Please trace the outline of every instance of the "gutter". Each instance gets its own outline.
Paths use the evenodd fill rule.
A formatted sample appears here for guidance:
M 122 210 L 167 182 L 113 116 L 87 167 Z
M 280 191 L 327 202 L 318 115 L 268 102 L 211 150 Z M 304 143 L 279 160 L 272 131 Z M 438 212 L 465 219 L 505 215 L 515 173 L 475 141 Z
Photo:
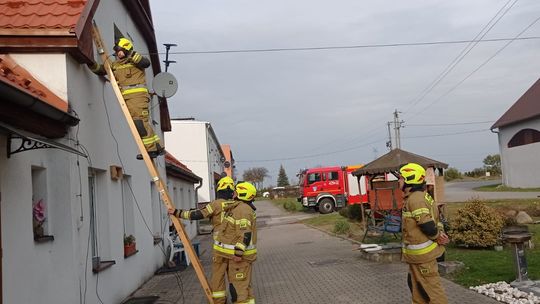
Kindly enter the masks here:
M 31 95 L 24 92 L 0 80 L 0 92 L 3 94 L 2 99 L 14 104 L 30 110 L 41 115 L 69 126 L 77 126 L 80 120 L 77 117 L 56 108 Z

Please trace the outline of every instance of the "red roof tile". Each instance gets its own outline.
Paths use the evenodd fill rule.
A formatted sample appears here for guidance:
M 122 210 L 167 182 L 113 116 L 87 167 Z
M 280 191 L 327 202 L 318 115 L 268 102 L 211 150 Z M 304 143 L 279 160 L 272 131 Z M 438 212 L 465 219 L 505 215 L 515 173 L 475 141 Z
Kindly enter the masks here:
M 11 29 L 15 30 L 28 29 L 33 30 L 37 29 L 56 30 L 65 30 L 67 33 L 73 30 L 83 10 L 87 0 L 29 0 L 25 1 L 15 0 L 0 0 L 0 29 Z
M 56 95 L 43 84 L 33 77 L 27 70 L 20 66 L 8 55 L 0 55 L 0 81 L 1 81 L 33 97 L 62 111 L 67 113 L 68 109 L 68 103 Z

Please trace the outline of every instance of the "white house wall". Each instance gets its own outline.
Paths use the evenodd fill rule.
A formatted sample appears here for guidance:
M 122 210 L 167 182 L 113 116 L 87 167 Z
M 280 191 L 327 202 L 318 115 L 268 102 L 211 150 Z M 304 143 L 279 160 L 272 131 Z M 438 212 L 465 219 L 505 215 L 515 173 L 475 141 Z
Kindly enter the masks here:
M 39 61 L 29 55 L 15 56 L 24 62 L 24 67 L 54 89 L 60 96 L 68 99 L 71 106 L 81 120 L 78 126 L 71 129 L 67 137 L 58 141 L 80 150 L 85 149 L 89 156 L 88 160 L 60 150 L 44 149 L 25 152 L 13 155 L 8 159 L 6 153 L 5 140 L 0 141 L 0 191 L 2 195 L 1 212 L 3 260 L 3 289 L 4 303 L 80 303 L 79 295 L 86 289 L 86 303 L 99 303 L 97 293 L 104 303 L 119 303 L 153 275 L 154 271 L 163 264 L 165 257 L 160 247 L 153 244 L 153 234 L 161 232 L 148 230 L 142 218 L 152 227 L 151 180 L 144 162 L 136 160 L 137 148 L 109 84 L 90 72 L 88 68 L 62 53 L 46 58 L 57 65 L 44 74 L 41 55 L 34 55 Z M 102 172 L 98 202 L 100 213 L 100 255 L 103 260 L 114 260 L 117 264 L 96 274 L 92 273 L 91 255 L 87 254 L 88 248 L 90 215 L 88 185 L 89 166 Z M 120 1 L 101 1 L 95 16 L 107 45 L 111 48 L 113 40 L 113 22 L 133 39 L 136 49 L 142 53 L 149 52 Z M 48 222 L 54 242 L 34 243 L 32 228 L 32 165 L 46 169 Z M 132 189 L 141 212 L 134 206 L 133 221 L 138 253 L 128 258 L 123 257 L 123 240 L 124 234 L 121 181 L 111 181 L 109 169 L 111 165 L 122 166 L 124 173 L 131 176 Z M 164 160 L 161 156 L 158 161 L 160 176 L 165 177 Z M 150 84 L 152 73 L 148 68 L 147 79 Z M 154 129 L 164 139 L 158 124 Z M 67 93 L 62 96 L 62 88 L 67 88 Z
M 195 188 L 193 183 L 168 175 L 167 179 L 169 192 L 175 204 L 175 207 L 179 209 L 188 210 L 193 208 L 197 208 L 197 205 L 195 193 Z M 186 232 L 191 240 L 197 235 L 197 221 L 185 221 L 184 219 L 183 223 L 185 227 Z M 170 225 L 170 222 L 167 223 Z
M 519 187 L 523 188 L 536 187 L 540 187 L 540 176 L 538 173 L 540 170 L 540 164 L 538 155 L 540 155 L 540 143 L 536 143 L 508 148 L 508 143 L 514 135 L 523 129 L 530 128 L 540 131 L 540 119 L 534 119 L 526 122 L 500 128 L 499 133 L 499 144 L 501 156 L 501 163 L 503 175 L 503 183 L 510 187 Z
M 166 134 L 167 151 L 184 164 L 195 174 L 203 179 L 203 184 L 198 193 L 198 202 L 208 202 L 215 199 L 215 195 L 211 170 L 209 164 L 210 148 L 208 145 L 208 137 L 207 122 L 193 121 L 176 121 L 172 120 L 172 131 Z

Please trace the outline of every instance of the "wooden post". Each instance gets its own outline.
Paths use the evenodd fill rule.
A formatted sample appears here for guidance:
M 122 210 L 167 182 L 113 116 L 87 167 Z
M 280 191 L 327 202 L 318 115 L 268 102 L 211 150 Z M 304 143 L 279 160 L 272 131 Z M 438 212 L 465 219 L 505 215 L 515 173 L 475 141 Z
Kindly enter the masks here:
M 119 88 L 111 68 L 111 63 L 103 42 L 98 28 L 95 22 L 93 22 L 93 36 L 95 44 L 103 62 L 104 68 L 108 75 L 111 85 L 119 103 L 138 148 L 148 169 L 153 181 L 157 188 L 163 202 L 167 208 L 175 208 L 166 189 L 165 185 L 159 174 L 142 141 L 130 114 L 124 99 Z M 172 215 L 170 217 L 176 229 L 181 240 L 184 245 L 185 251 L 193 265 L 201 285 L 207 297 L 208 302 L 213 304 L 212 292 L 203 270 L 202 266 L 193 248 L 189 238 L 185 230 L 183 225 L 179 219 Z

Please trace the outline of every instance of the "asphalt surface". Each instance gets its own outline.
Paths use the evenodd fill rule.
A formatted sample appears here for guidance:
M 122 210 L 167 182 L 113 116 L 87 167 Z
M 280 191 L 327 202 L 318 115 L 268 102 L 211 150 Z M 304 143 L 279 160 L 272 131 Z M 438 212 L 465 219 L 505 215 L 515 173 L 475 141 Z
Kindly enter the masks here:
M 445 202 L 463 202 L 475 198 L 486 200 L 491 199 L 520 199 L 539 198 L 540 192 L 491 192 L 475 191 L 472 189 L 479 187 L 489 185 L 498 184 L 502 182 L 499 180 L 489 180 L 487 181 L 447 182 L 445 185 Z

